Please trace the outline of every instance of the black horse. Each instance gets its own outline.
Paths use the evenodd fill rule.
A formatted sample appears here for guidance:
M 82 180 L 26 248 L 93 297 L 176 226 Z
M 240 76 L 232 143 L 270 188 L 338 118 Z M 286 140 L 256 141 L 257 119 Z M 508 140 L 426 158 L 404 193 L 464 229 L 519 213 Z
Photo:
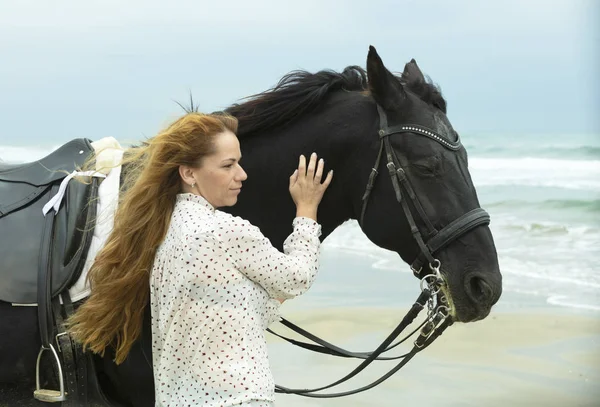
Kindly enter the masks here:
M 438 88 L 425 78 L 414 60 L 406 64 L 403 74 L 397 77 L 388 71 L 372 46 L 367 58 L 367 71 L 352 65 L 340 73 L 325 70 L 314 74 L 301 71 L 288 74 L 272 89 L 230 107 L 227 111 L 240 119 L 239 134 L 243 156 L 242 164 L 249 176 L 237 204 L 227 211 L 245 218 L 259 227 L 275 246 L 281 248 L 286 237 L 291 233 L 294 205 L 287 191 L 288 176 L 293 172 L 299 155 L 315 152 L 325 159 L 326 171 L 333 168 L 335 177 L 318 210 L 324 239 L 346 220 L 357 219 L 365 235 L 378 246 L 398 253 L 406 263 L 414 265 L 416 258 L 425 269 L 431 261 L 431 256 L 423 256 L 423 244 L 444 228 L 480 206 L 468 169 L 467 155 L 446 115 L 446 103 Z M 485 318 L 501 295 L 502 283 L 494 242 L 487 224 L 480 222 L 445 239 L 439 250 L 431 249 L 446 282 L 452 317 L 455 321 L 470 322 Z M 40 346 L 35 310 L 30 307 L 14 307 L 0 301 L 0 384 L 26 388 L 29 396 L 34 387 L 35 358 Z M 121 405 L 153 406 L 153 389 L 150 348 L 150 331 L 147 322 L 144 334 L 123 364 L 114 365 L 110 352 L 103 358 L 95 357 L 105 393 Z M 401 183 L 390 181 L 390 159 L 396 166 L 393 175 L 402 174 Z M 386 120 L 392 134 L 386 135 L 380 131 L 385 125 Z M 386 138 L 389 150 L 382 149 Z M 384 150 L 383 158 L 373 165 Z M 369 194 L 364 192 L 369 183 Z

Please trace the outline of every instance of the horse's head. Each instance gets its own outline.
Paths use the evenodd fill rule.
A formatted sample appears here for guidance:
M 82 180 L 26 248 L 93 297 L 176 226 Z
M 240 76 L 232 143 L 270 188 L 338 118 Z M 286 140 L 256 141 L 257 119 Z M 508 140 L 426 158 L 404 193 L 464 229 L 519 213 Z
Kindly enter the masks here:
M 374 163 L 381 148 L 381 161 L 375 165 L 378 172 L 370 192 L 361 203 L 361 211 L 357 217 L 365 234 L 377 245 L 396 252 L 421 275 L 432 273 L 439 259 L 441 272 L 446 282 L 445 293 L 449 296 L 454 318 L 464 322 L 485 318 L 499 298 L 502 290 L 501 279 L 495 245 L 489 228 L 487 214 L 479 208 L 478 198 L 469 173 L 467 154 L 446 115 L 446 103 L 438 89 L 427 81 L 414 60 L 406 64 L 403 74 L 398 78 L 389 72 L 372 46 L 367 61 L 367 68 L 370 94 L 379 107 L 379 140 L 374 134 L 370 149 L 362 157 L 370 157 Z

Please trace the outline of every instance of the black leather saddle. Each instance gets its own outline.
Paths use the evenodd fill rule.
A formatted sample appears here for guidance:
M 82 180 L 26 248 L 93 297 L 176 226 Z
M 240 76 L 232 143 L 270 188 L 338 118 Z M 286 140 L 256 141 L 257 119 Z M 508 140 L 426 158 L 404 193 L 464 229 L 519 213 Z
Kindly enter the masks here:
M 93 232 L 93 222 L 96 216 L 96 205 L 89 202 L 97 196 L 98 181 L 94 177 L 88 185 L 74 179 L 70 181 L 60 208 L 54 219 L 50 239 L 43 239 L 45 219 L 41 209 L 56 193 L 61 182 L 71 172 L 81 167 L 94 150 L 89 139 L 76 139 L 67 143 L 49 155 L 37 161 L 18 165 L 0 163 L 0 300 L 13 303 L 26 304 L 37 304 L 38 276 L 41 256 L 46 252 L 51 251 L 51 284 L 51 298 L 70 287 L 77 279 L 83 267 Z

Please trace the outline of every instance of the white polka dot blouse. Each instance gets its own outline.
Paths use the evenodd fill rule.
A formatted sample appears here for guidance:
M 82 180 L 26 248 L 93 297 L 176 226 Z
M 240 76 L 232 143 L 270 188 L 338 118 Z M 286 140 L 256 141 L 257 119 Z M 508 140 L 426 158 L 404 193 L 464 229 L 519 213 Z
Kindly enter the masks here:
M 154 377 L 157 406 L 231 406 L 255 400 L 269 402 L 274 402 L 274 380 L 270 370 L 264 333 L 267 326 L 278 319 L 279 302 L 275 298 L 288 299 L 304 293 L 312 284 L 317 274 L 321 226 L 311 219 L 299 217 L 293 220 L 293 231 L 284 244 L 284 254 L 277 250 L 261 232 L 247 221 L 215 209 L 202 197 L 188 193 L 178 195 L 166 237 L 157 250 L 150 280 Z

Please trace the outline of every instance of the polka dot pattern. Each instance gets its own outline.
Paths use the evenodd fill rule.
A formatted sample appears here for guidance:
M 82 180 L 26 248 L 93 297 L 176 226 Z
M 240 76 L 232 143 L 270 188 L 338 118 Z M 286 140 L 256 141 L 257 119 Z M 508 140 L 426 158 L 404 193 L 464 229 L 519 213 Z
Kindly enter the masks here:
M 193 194 L 179 194 L 167 234 L 156 255 L 150 280 L 154 375 L 157 406 L 237 406 L 242 405 L 271 406 L 274 400 L 274 380 L 269 367 L 264 331 L 269 324 L 279 319 L 279 302 L 276 298 L 292 298 L 305 292 L 312 284 L 317 274 L 321 227 L 311 219 L 299 217 L 293 220 L 293 231 L 284 244 L 284 254 L 275 248 L 260 230 L 245 220 L 214 209 L 204 198 Z

